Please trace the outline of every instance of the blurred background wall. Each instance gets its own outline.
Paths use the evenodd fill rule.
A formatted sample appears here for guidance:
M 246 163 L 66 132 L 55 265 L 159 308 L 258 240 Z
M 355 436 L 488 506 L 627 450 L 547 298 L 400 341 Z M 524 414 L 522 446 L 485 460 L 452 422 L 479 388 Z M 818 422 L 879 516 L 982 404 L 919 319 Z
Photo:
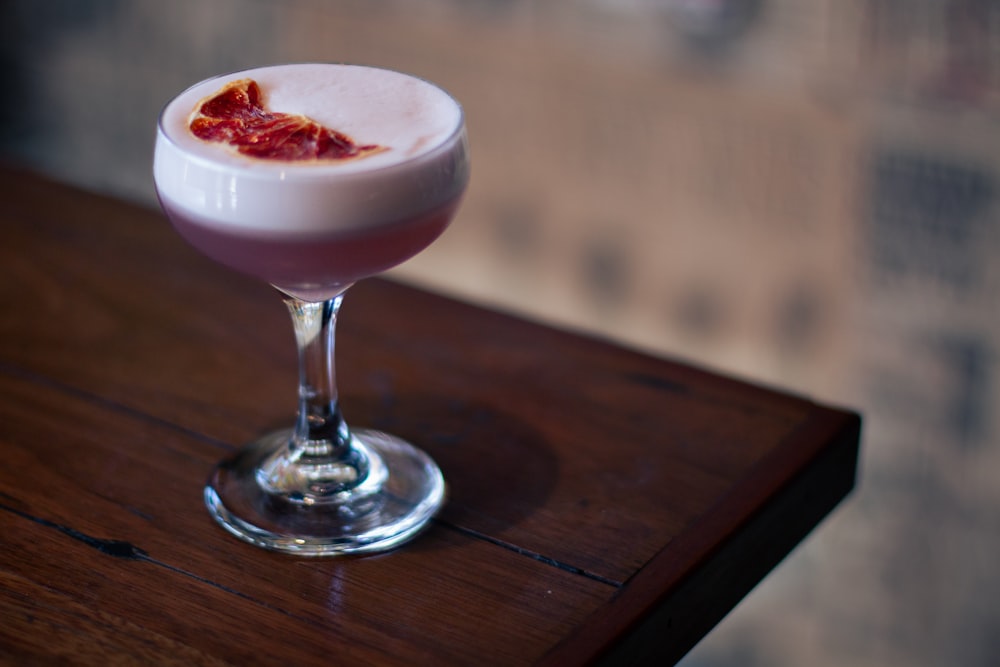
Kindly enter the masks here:
M 158 110 L 175 92 L 212 74 L 279 61 L 349 61 L 406 70 L 439 82 L 461 99 L 467 110 L 474 156 L 473 186 L 457 222 L 440 242 L 396 273 L 400 278 L 461 297 L 861 410 L 866 417 L 860 489 L 685 660 L 686 665 L 988 665 L 1000 654 L 1000 410 L 1000 209 L 1000 3 L 984 0 L 257 0 L 7 0 L 0 4 L 0 156 L 75 184 L 155 206 L 149 166 Z

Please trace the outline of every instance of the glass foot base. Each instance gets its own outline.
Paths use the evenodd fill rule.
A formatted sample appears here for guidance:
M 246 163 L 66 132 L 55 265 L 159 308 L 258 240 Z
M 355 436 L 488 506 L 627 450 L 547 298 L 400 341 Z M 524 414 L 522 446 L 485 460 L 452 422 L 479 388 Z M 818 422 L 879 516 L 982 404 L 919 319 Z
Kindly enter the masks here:
M 418 533 L 443 504 L 445 487 L 440 470 L 428 455 L 399 438 L 376 431 L 359 429 L 352 432 L 356 446 L 368 456 L 372 470 L 380 469 L 381 483 L 361 483 L 353 489 L 326 496 L 319 502 L 300 496 L 274 494 L 262 488 L 257 480 L 259 467 L 287 443 L 291 431 L 272 433 L 251 444 L 215 469 L 204 491 L 205 502 L 212 516 L 230 533 L 243 540 L 264 548 L 306 556 L 325 556 L 382 551 L 398 546 Z

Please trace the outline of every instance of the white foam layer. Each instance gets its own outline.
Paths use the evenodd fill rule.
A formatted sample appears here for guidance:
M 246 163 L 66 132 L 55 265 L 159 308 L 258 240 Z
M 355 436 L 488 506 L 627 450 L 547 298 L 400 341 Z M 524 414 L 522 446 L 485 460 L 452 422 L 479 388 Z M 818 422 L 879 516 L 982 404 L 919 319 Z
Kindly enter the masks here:
M 432 209 L 460 195 L 469 175 L 462 108 L 446 92 L 424 80 L 389 70 L 352 65 L 296 64 L 252 69 L 203 81 L 171 100 L 160 117 L 154 160 L 154 180 L 163 205 L 208 225 L 289 232 L 356 228 L 397 220 Z M 362 158 L 331 162 L 284 162 L 245 157 L 224 144 L 202 141 L 188 130 L 191 115 L 202 100 L 220 90 L 227 82 L 247 78 L 257 81 L 262 91 L 264 107 L 270 111 L 304 115 L 325 126 L 348 135 L 358 145 L 376 144 L 388 149 Z

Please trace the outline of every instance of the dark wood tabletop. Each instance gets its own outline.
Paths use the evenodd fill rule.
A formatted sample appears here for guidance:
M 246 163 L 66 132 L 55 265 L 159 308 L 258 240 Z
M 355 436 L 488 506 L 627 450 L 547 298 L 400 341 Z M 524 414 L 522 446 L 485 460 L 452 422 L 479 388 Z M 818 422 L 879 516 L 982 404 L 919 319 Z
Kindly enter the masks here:
M 448 503 L 426 531 L 398 550 L 374 556 L 309 559 L 274 553 L 237 541 L 212 522 L 202 502 L 202 487 L 215 462 L 263 431 L 290 423 L 296 406 L 296 360 L 291 324 L 276 291 L 213 264 L 185 245 L 159 212 L 67 187 L 11 167 L 0 173 L 0 655 L 3 664 L 364 665 L 664 664 L 681 658 L 840 502 L 854 486 L 860 425 L 857 414 L 462 303 L 381 278 L 360 282 L 347 294 L 338 331 L 338 380 L 348 422 L 394 432 L 421 446 L 439 462 L 449 484 Z

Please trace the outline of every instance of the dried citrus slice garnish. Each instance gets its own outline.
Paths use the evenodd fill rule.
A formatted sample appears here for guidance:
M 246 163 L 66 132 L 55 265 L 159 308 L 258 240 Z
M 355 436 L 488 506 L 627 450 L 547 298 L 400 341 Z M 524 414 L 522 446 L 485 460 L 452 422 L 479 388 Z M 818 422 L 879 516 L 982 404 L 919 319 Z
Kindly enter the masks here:
M 205 141 L 229 144 L 240 153 L 255 158 L 280 161 L 326 161 L 359 158 L 384 149 L 376 145 L 357 145 L 352 139 L 340 132 L 327 128 L 303 115 L 272 112 L 265 109 L 259 85 L 250 78 L 227 83 L 219 92 L 201 101 L 192 115 L 189 128 L 196 137 Z

